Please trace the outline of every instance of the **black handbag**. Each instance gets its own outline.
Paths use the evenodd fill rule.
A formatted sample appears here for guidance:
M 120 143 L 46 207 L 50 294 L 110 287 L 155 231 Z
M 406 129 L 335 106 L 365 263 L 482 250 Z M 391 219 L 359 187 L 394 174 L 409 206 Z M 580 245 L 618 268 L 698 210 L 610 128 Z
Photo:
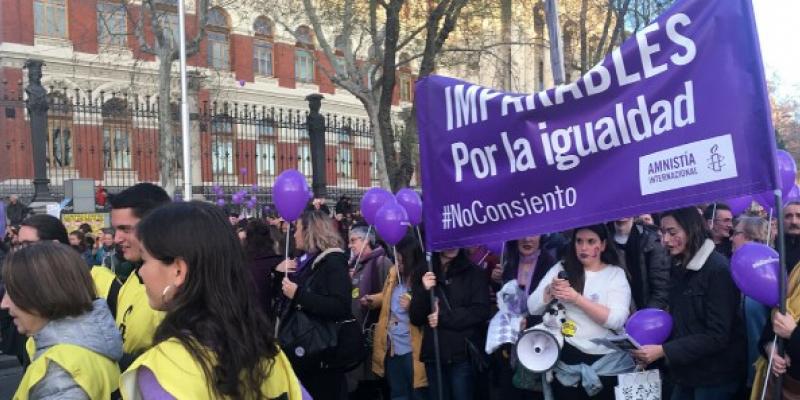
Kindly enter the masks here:
M 287 311 L 286 317 L 279 329 L 278 338 L 285 352 L 294 366 L 322 368 L 349 371 L 357 367 L 366 356 L 363 333 L 359 323 L 352 317 L 343 321 L 329 321 L 305 312 L 301 307 L 293 304 Z M 314 270 L 303 286 L 305 290 L 310 290 L 311 284 L 316 274 Z

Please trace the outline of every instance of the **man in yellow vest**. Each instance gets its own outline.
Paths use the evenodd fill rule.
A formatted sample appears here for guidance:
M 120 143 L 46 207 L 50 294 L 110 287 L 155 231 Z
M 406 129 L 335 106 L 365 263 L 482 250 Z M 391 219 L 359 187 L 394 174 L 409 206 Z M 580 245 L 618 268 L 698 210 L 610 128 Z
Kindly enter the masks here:
M 113 272 L 104 267 L 94 267 L 91 272 L 99 296 L 106 298 L 117 325 L 122 335 L 124 356 L 120 363 L 123 371 L 140 354 L 152 346 L 153 334 L 163 318 L 164 313 L 153 309 L 149 306 L 146 291 L 138 272 L 141 265 L 140 243 L 136 236 L 136 225 L 148 213 L 159 206 L 170 202 L 170 198 L 161 187 L 148 183 L 140 183 L 124 190 L 110 199 L 111 209 L 111 222 L 115 232 L 114 240 L 126 260 L 135 264 L 135 269 L 125 282 L 121 283 Z

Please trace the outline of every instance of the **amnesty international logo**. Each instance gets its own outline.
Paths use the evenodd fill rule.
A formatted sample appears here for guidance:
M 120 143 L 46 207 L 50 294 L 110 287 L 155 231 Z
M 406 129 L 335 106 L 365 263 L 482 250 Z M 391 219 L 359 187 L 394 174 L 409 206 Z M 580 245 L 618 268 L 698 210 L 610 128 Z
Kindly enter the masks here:
M 708 168 L 716 172 L 721 172 L 726 165 L 724 162 L 726 158 L 718 153 L 719 149 L 719 145 L 713 145 L 710 150 L 710 156 L 708 159 Z

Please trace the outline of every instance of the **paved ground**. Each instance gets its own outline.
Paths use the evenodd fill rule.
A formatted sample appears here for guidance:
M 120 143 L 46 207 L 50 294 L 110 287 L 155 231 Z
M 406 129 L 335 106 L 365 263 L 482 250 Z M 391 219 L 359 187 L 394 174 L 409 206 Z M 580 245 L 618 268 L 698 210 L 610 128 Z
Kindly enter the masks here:
M 16 358 L 11 356 L 0 354 L 0 400 L 10 400 L 15 392 L 23 372 Z

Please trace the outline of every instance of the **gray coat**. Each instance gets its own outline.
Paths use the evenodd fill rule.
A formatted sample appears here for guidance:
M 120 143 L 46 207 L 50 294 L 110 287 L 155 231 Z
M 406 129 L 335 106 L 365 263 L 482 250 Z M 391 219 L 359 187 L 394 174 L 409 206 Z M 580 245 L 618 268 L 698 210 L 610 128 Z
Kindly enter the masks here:
M 117 362 L 122 356 L 122 341 L 120 333 L 116 326 L 105 299 L 98 299 L 93 302 L 93 307 L 91 311 L 77 317 L 70 317 L 48 322 L 43 329 L 34 335 L 36 349 L 33 360 L 39 357 L 49 348 L 58 344 L 70 344 L 83 347 L 105 356 Z M 30 389 L 29 398 L 33 400 L 89 400 L 88 396 L 74 380 L 68 372 L 52 361 L 48 365 L 45 377 Z

